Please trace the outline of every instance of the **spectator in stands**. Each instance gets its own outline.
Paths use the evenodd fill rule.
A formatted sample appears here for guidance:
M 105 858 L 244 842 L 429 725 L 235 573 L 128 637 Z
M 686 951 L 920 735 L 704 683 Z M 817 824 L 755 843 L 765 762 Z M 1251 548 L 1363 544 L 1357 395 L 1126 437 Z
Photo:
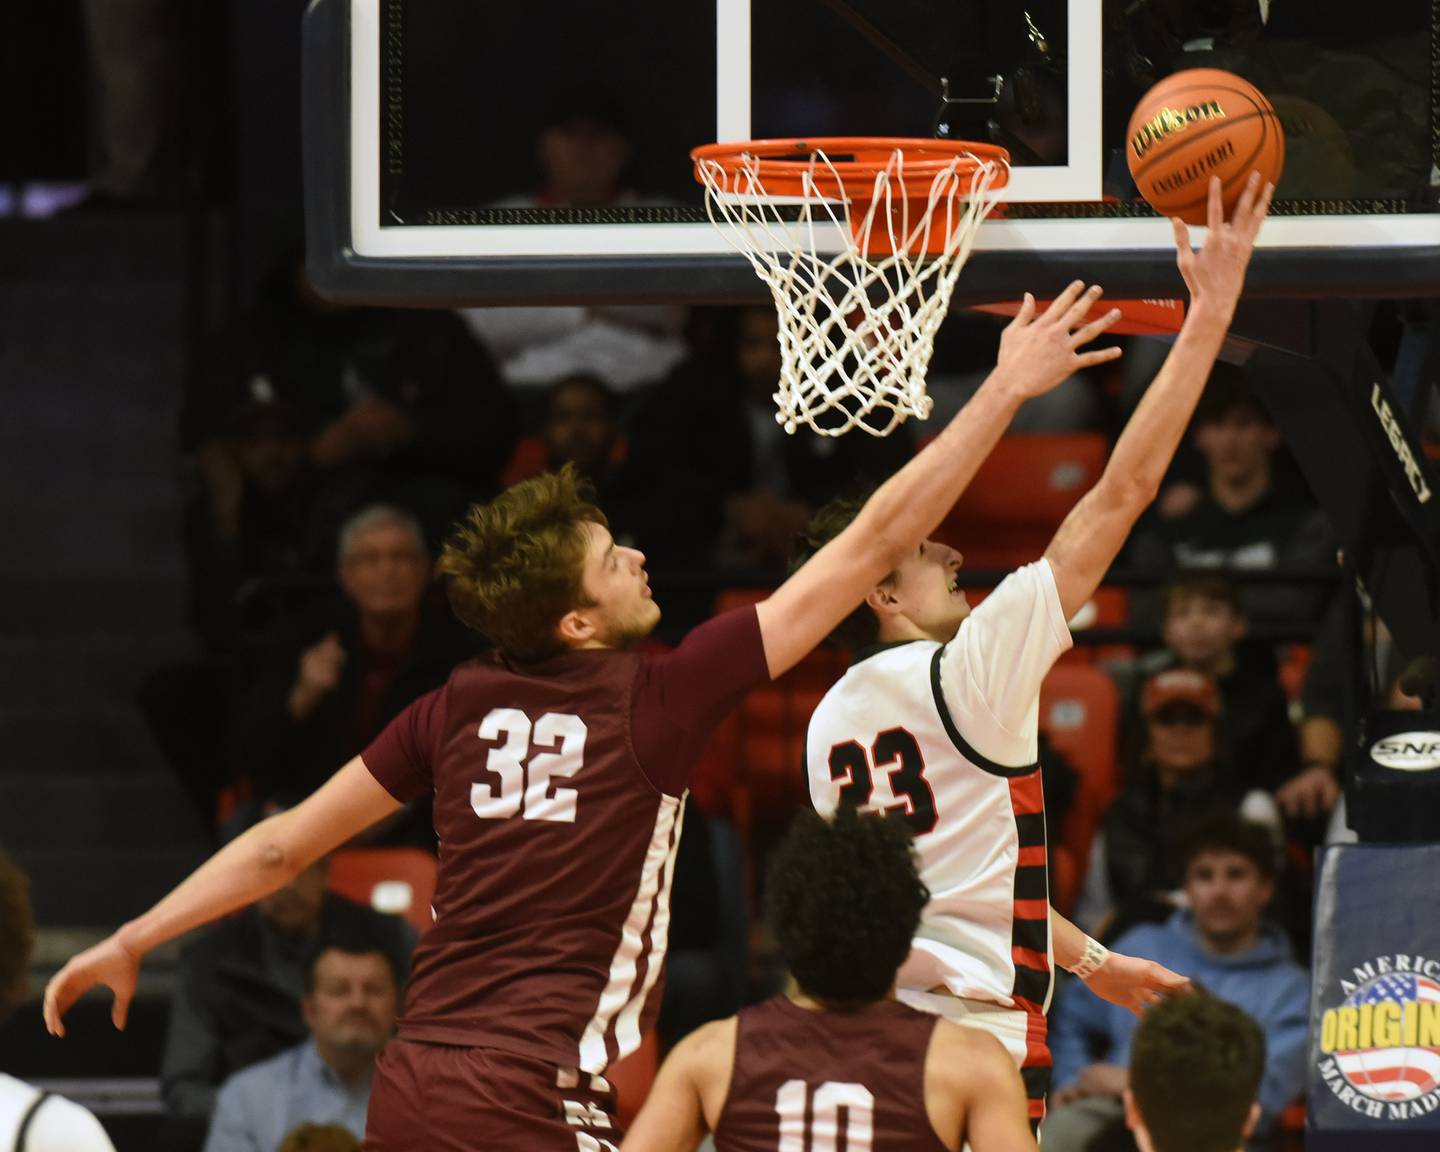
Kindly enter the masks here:
M 233 739 L 237 771 L 251 774 L 261 797 L 289 804 L 303 798 L 328 778 L 333 765 L 355 756 L 408 702 L 443 683 L 455 664 L 473 654 L 471 643 L 442 604 L 431 595 L 430 564 L 421 525 L 405 511 L 384 505 L 365 508 L 345 523 L 340 534 L 338 578 L 346 601 L 338 612 L 325 610 L 295 623 L 237 703 Z M 428 813 L 417 810 L 404 824 L 403 841 L 433 847 Z
M 1303 1090 L 1309 1003 L 1309 974 L 1292 960 L 1285 934 L 1264 918 L 1275 891 L 1275 853 L 1269 830 L 1224 814 L 1194 827 L 1183 846 L 1185 908 L 1176 910 L 1164 924 L 1144 924 L 1129 930 L 1115 944 L 1116 949 L 1159 962 L 1185 974 L 1209 993 L 1250 1013 L 1265 1032 L 1265 1068 L 1259 1088 L 1260 1119 L 1258 1130 L 1262 1135 L 1273 1127 L 1276 1118 Z M 1055 1090 L 1043 1135 L 1046 1152 L 1083 1152 L 1106 1129 L 1122 1123 L 1122 1095 L 1128 1085 L 1136 1017 L 1099 1000 L 1078 980 L 1064 985 L 1050 1018 Z
M 337 936 L 320 938 L 307 963 L 305 996 L 300 1009 L 310 1036 L 299 1044 L 233 1075 L 221 1086 L 204 1152 L 270 1152 L 300 1123 L 337 1125 L 363 1140 L 375 1060 L 394 1032 L 400 976 L 396 956 L 377 938 Z
M 604 382 L 592 374 L 576 373 L 558 380 L 547 390 L 541 437 L 545 452 L 545 470 L 557 471 L 567 463 L 573 463 L 577 471 L 594 485 L 601 496 L 616 474 L 622 457 L 624 444 L 619 419 L 618 397 Z
M 1218 361 L 1193 419 L 1193 441 L 1204 461 L 1204 486 L 1188 493 L 1164 492 L 1151 523 L 1138 531 L 1130 546 L 1130 559 L 1136 566 L 1163 571 L 1179 568 L 1222 568 L 1235 572 L 1282 568 L 1317 569 L 1333 563 L 1334 549 L 1328 524 L 1303 487 L 1276 468 L 1281 436 L 1248 385 L 1242 369 Z M 1252 587 L 1243 596 L 1246 616 L 1253 622 L 1315 622 L 1321 603 L 1308 589 Z
M 1243 777 L 1249 766 L 1234 766 L 1219 742 L 1217 727 L 1220 701 L 1214 682 L 1192 669 L 1174 669 L 1152 676 L 1142 687 L 1141 704 L 1147 735 L 1139 758 L 1128 767 L 1126 782 L 1106 815 L 1093 845 L 1082 905 L 1075 919 L 1089 930 L 1113 936 L 1136 923 L 1168 917 L 1182 877 L 1172 852 L 1191 824 L 1215 813 L 1237 813 L 1270 829 L 1278 847 L 1282 833 L 1279 811 L 1272 796 Z
M 1297 735 L 1289 717 L 1288 701 L 1279 680 L 1271 647 L 1245 643 L 1247 623 L 1237 586 L 1221 571 L 1199 569 L 1180 573 L 1164 590 L 1162 635 L 1165 648 L 1140 660 L 1139 669 L 1147 677 L 1172 667 L 1189 668 L 1213 680 L 1220 694 L 1219 737 L 1235 763 L 1243 766 L 1268 788 L 1276 789 L 1299 771 Z M 1127 717 L 1125 745 L 1128 750 L 1145 739 L 1146 729 L 1136 700 Z
M 167 1108 L 176 1116 L 209 1119 L 219 1086 L 235 1073 L 305 1041 L 308 1032 L 302 1010 L 310 969 L 306 962 L 319 941 L 359 938 L 374 943 L 374 951 L 383 951 L 403 979 L 416 938 L 413 928 L 402 919 L 386 916 L 326 891 L 327 863 L 321 859 L 289 885 L 234 916 L 201 931 L 182 951 L 161 1072 L 162 1093 Z
M 336 1125 L 321 1125 L 305 1124 L 291 1132 L 279 1147 L 277 1152 L 359 1152 L 360 1143 L 347 1128 Z
M 582 371 L 596 373 L 618 392 L 627 393 L 663 378 L 687 354 L 683 338 L 686 310 L 676 305 L 578 306 L 475 308 L 463 313 L 471 328 L 499 358 L 504 379 L 515 387 L 542 387 L 562 376 Z M 502 199 L 496 207 L 593 210 L 620 207 L 656 207 L 668 202 L 639 194 L 628 185 L 633 149 L 624 113 L 609 92 L 588 90 L 560 92 L 545 114 L 535 150 L 542 181 L 534 193 Z
M 774 398 L 780 372 L 776 312 L 768 304 L 705 317 L 716 324 L 714 331 L 697 330 L 697 352 L 668 378 L 650 402 L 635 415 L 630 458 L 638 487 L 665 492 L 675 509 L 669 520 L 690 530 L 668 544 L 696 549 L 684 558 L 696 562 L 718 537 L 718 559 L 736 568 L 783 568 L 795 535 L 820 503 L 855 489 L 862 480 L 882 481 L 909 457 L 914 445 L 907 426 L 882 439 L 858 433 L 830 439 L 803 429 L 789 436 L 777 422 Z
M 268 577 L 325 571 L 322 543 L 330 534 L 316 522 L 312 478 L 296 413 L 282 402 L 247 399 L 229 417 L 224 434 L 209 439 L 195 457 L 203 491 L 187 513 L 185 528 L 190 580 L 192 626 L 215 650 L 229 650 L 237 628 L 237 594 L 248 581 Z
M 40 1152 L 114 1152 L 113 1145 L 102 1126 L 90 1112 L 67 1099 L 47 1093 L 0 1072 L 0 1148 L 29 1149 Z M 30 963 L 34 946 L 34 925 L 30 902 L 28 878 L 4 852 L 0 850 L 0 1022 L 4 1021 L 27 996 Z
M 201 448 L 224 431 L 228 416 L 247 402 L 284 403 L 294 415 L 325 504 L 348 510 L 365 501 L 393 500 L 417 511 L 434 539 L 471 500 L 491 494 L 518 430 L 515 407 L 490 358 L 454 313 L 425 309 L 397 310 L 346 308 L 329 304 L 314 291 L 297 256 L 280 262 L 263 285 L 253 312 L 206 349 L 183 424 L 184 440 Z

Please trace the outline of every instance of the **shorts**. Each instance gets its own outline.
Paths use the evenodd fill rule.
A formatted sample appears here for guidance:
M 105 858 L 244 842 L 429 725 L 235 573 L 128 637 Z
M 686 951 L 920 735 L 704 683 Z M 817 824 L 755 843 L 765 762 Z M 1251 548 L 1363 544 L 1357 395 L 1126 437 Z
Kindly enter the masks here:
M 1037 1128 L 1045 1113 L 1045 1102 L 1050 1085 L 1053 1062 L 1048 1046 L 1047 1020 L 1043 1014 L 1028 1012 L 1020 1008 L 1008 1008 L 989 1002 L 965 999 L 946 993 L 921 992 L 902 988 L 897 991 L 897 999 L 913 1008 L 939 1016 L 964 1026 L 980 1028 L 999 1039 L 1015 1061 L 1025 1086 L 1032 1129 Z
M 498 1050 L 420 1043 L 396 1038 L 387 1045 L 378 1062 L 371 1093 L 363 1152 L 617 1152 L 621 1139 L 614 1115 L 615 1094 L 605 1078 L 556 1066 L 534 1058 Z

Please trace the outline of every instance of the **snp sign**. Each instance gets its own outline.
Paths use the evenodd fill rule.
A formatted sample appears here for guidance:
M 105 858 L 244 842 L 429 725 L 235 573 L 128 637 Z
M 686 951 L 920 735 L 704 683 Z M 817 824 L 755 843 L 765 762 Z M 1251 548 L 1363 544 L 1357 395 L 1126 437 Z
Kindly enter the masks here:
M 1427 772 L 1440 768 L 1440 733 L 1429 731 L 1410 731 L 1382 737 L 1371 745 L 1370 754 L 1372 761 L 1382 767 L 1399 771 L 1416 772 Z

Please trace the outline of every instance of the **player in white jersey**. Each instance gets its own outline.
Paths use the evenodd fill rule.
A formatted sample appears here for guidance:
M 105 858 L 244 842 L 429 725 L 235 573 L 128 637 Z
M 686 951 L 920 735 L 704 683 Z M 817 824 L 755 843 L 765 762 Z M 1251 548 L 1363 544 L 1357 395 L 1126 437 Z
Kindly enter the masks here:
M 1224 341 L 1272 190 L 1253 175 L 1227 224 L 1217 180 L 1210 189 L 1209 234 L 1201 251 L 1192 251 L 1184 224 L 1174 221 L 1178 266 L 1191 295 L 1191 308 L 1170 353 L 1120 437 L 1100 481 L 1069 514 L 1042 558 L 1012 574 L 972 613 L 958 585 L 959 551 L 927 541 L 874 589 L 835 637 L 857 651 L 856 661 L 815 710 L 807 735 L 807 771 L 812 802 L 823 815 L 846 803 L 903 814 L 914 830 L 925 883 L 933 895 L 898 983 L 902 1001 L 995 1032 L 1020 1065 L 1031 1100 L 1032 1121 L 1041 1118 L 1050 1065 L 1044 1019 L 1052 984 L 1052 957 L 1106 999 L 1136 1010 L 1186 985 L 1184 978 L 1148 961 L 1108 952 L 1049 907 L 1043 798 L 1037 761 L 1039 689 L 1047 670 L 1072 643 L 1066 622 L 1088 601 L 1140 515 L 1153 500 Z M 811 524 L 805 551 L 814 551 L 844 528 L 854 513 L 843 503 L 822 510 Z

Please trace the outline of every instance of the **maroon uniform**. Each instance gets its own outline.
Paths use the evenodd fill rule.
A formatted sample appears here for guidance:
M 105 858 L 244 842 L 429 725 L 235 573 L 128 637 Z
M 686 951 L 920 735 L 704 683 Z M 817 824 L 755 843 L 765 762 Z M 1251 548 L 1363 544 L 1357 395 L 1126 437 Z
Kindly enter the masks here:
M 525 1067 L 548 1067 L 546 1092 L 578 1084 L 605 1091 L 599 1072 L 637 1047 L 658 1011 L 669 918 L 669 895 L 688 775 L 715 726 L 745 690 L 769 677 L 757 617 L 753 606 L 722 615 L 695 630 L 674 652 L 658 656 L 605 649 L 572 651 L 523 667 L 493 656 L 459 666 L 445 686 L 413 703 L 362 755 L 368 770 L 400 802 L 431 791 L 440 849 L 433 923 L 417 947 L 397 1034 L 405 1044 L 383 1058 L 371 1110 L 371 1147 L 407 1147 L 377 1136 L 377 1125 L 398 1132 L 384 1117 L 416 1106 L 415 1091 L 451 1075 L 433 1066 L 449 1050 L 485 1049 L 522 1057 Z M 421 1114 L 438 1130 L 469 1126 L 459 1147 L 486 1147 L 486 1110 L 477 1092 L 462 1093 L 452 1078 L 449 1106 L 438 1096 Z M 560 1125 L 549 1144 L 537 1129 L 529 1147 L 575 1149 L 573 1108 L 590 1109 L 572 1093 L 556 1100 L 544 1119 Z M 432 1134 L 414 1132 L 415 1147 L 444 1147 Z M 387 1064 L 397 1077 L 387 1091 Z M 507 1094 L 516 1108 L 523 1092 Z
M 852 1013 L 810 1012 L 781 996 L 739 1012 L 732 1074 L 727 1097 L 714 1133 L 717 1152 L 807 1152 L 810 1148 L 845 1149 L 849 1152 L 946 1152 L 927 1115 L 924 1093 L 925 1061 L 938 1018 L 893 1001 L 881 1001 Z

